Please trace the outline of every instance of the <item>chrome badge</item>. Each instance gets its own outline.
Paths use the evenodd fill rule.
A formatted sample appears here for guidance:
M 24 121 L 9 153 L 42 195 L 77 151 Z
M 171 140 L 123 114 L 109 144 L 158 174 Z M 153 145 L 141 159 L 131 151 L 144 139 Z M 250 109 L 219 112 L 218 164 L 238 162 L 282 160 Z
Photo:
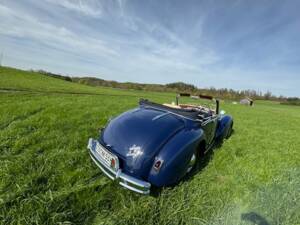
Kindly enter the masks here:
M 128 153 L 127 152 L 126 156 L 130 156 L 134 158 L 135 158 L 143 154 L 143 153 L 140 146 L 138 146 L 134 144 L 134 145 L 130 147 Z

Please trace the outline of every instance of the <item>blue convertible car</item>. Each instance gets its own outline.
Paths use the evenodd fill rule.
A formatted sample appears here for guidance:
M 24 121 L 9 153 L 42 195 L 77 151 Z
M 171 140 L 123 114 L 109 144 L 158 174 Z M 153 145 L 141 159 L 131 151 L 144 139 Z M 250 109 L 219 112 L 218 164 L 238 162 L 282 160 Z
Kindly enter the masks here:
M 122 186 L 133 191 L 144 194 L 149 194 L 151 187 L 160 187 L 175 184 L 194 169 L 200 157 L 212 148 L 216 143 L 220 143 L 231 135 L 233 124 L 233 120 L 231 116 L 224 114 L 224 111 L 219 112 L 219 101 L 209 96 L 191 96 L 188 94 L 179 94 L 176 98 L 176 103 L 170 104 L 159 104 L 141 99 L 138 107 L 126 112 L 111 120 L 102 130 L 99 138 L 95 139 L 89 138 L 88 147 L 91 158 L 100 169 L 110 178 L 117 181 Z M 202 105 L 184 104 L 179 104 L 179 97 L 187 96 L 199 99 L 204 98 L 214 101 L 217 106 L 213 109 Z

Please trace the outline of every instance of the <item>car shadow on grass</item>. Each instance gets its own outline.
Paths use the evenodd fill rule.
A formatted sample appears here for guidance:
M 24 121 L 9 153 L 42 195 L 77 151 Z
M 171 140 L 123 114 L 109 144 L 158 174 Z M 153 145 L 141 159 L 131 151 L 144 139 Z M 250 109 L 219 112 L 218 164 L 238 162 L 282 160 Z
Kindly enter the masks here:
M 270 225 L 267 220 L 258 214 L 254 212 L 251 212 L 247 213 L 241 214 L 241 220 L 245 221 L 249 221 L 253 223 L 253 224 L 260 225 Z

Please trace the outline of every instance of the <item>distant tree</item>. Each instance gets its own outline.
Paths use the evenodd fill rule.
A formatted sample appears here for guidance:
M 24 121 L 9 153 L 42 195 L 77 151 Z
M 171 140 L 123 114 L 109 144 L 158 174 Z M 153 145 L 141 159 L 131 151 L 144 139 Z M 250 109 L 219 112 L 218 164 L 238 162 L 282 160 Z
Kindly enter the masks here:
M 182 82 L 178 82 L 170 83 L 165 85 L 159 84 L 148 84 L 129 82 L 121 83 L 121 82 L 106 80 L 98 78 L 92 77 L 73 77 L 63 76 L 58 74 L 54 74 L 43 70 L 39 70 L 38 72 L 45 75 L 57 78 L 88 85 L 93 86 L 100 86 L 116 88 L 125 89 L 144 90 L 151 91 L 166 92 L 164 91 L 173 92 L 185 92 L 193 94 L 202 94 L 209 95 L 213 96 L 217 98 L 226 99 L 239 100 L 246 97 L 250 97 L 252 99 L 281 100 L 279 101 L 284 102 L 299 102 L 294 99 L 287 100 L 284 96 L 276 97 L 269 91 L 263 94 L 261 91 L 251 90 L 242 90 L 238 91 L 231 89 L 224 88 L 218 89 L 214 87 L 206 88 L 197 88 L 195 85 Z
M 58 74 L 56 74 L 42 70 L 36 70 L 38 71 L 31 70 L 29 71 L 37 72 L 44 75 L 60 79 L 67 81 L 73 82 L 72 81 L 72 80 L 69 76 L 65 76 Z
M 269 91 L 267 91 L 264 95 L 264 99 L 269 100 L 271 99 L 272 95 L 273 94 Z

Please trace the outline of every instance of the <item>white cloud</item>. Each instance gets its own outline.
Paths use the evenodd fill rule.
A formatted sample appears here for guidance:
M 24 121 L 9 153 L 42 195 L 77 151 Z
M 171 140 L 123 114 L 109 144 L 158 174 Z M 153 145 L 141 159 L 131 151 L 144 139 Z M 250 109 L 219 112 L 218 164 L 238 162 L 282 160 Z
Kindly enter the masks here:
M 16 9 L 13 10 L 7 7 L 0 5 L 0 20 L 2 21 L 0 24 L 0 34 L 22 38 L 32 39 L 39 43 L 42 43 L 46 45 L 65 50 L 75 51 L 84 53 L 95 54 L 101 53 L 108 56 L 117 56 L 119 53 L 110 47 L 109 47 L 107 43 L 99 39 L 89 37 L 82 34 L 78 35 L 74 33 L 66 28 L 61 26 L 56 26 L 49 23 L 41 22 L 36 18 L 32 16 L 20 12 Z
M 210 49 L 205 48 L 199 53 L 195 48 L 184 41 L 176 34 L 165 27 L 159 24 L 148 23 L 140 18 L 128 15 L 123 1 L 119 6 L 123 13 L 117 17 L 121 29 L 134 33 L 134 38 L 128 38 L 116 35 L 103 35 L 100 29 L 89 29 L 83 33 L 75 33 L 67 27 L 60 26 L 57 21 L 52 21 L 53 23 L 42 22 L 33 15 L 27 14 L 17 8 L 13 9 L 0 5 L 0 18 L 3 22 L 0 25 L 0 34 L 29 39 L 35 42 L 52 47 L 56 49 L 60 49 L 61 53 L 67 52 L 82 56 L 95 61 L 100 58 L 107 59 L 106 63 L 99 61 L 99 66 L 115 76 L 122 74 L 127 70 L 127 74 L 146 74 L 148 73 L 159 74 L 165 73 L 165 80 L 174 79 L 172 74 L 179 73 L 200 73 L 205 65 L 213 63 L 218 59 L 215 53 Z M 114 13 L 119 13 L 119 10 Z
M 18 1 L 0 0 L 0 47 L 10 54 L 10 66 L 15 66 L 43 68 L 62 73 L 95 75 L 100 73 L 102 78 L 126 81 L 153 82 L 161 83 L 181 80 L 207 86 L 232 87 L 240 86 L 244 88 L 259 87 L 271 80 L 275 88 L 276 82 L 282 84 L 279 78 L 275 81 L 265 74 L 283 73 L 286 77 L 288 73 L 297 74 L 299 61 L 296 47 L 299 39 L 296 27 L 298 23 L 285 26 L 280 34 L 270 35 L 279 22 L 284 17 L 277 17 L 279 21 L 269 20 L 261 24 L 261 17 L 253 16 L 260 19 L 254 22 L 247 17 L 237 16 L 241 14 L 230 10 L 238 10 L 240 6 L 225 8 L 223 4 L 204 3 L 194 4 L 179 3 L 181 4 L 155 2 L 118 0 L 48 0 L 42 1 L 28 0 Z M 251 15 L 261 15 L 266 10 L 255 10 L 250 11 Z M 254 79 L 261 81 L 263 77 L 268 77 L 262 82 L 255 84 Z M 296 74 L 286 79 L 295 81 Z M 243 76 L 252 78 L 246 81 Z
M 81 0 L 47 0 L 48 2 L 64 8 L 68 10 L 73 11 L 77 13 L 80 13 L 87 16 L 96 17 L 94 18 L 101 17 L 102 15 L 102 9 L 101 4 L 98 3 L 100 2 L 88 0 L 83 1 Z

